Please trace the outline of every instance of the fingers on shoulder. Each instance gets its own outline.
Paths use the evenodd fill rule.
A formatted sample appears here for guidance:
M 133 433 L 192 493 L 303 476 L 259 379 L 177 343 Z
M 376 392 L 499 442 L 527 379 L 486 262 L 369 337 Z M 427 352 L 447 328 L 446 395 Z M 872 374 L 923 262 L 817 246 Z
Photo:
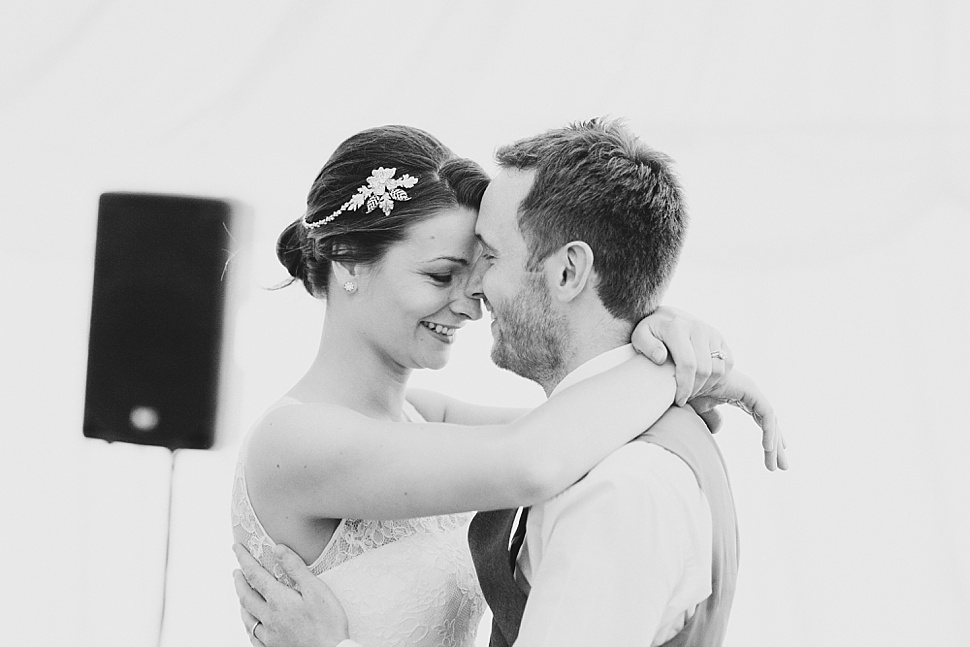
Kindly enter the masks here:
M 241 608 L 247 612 L 253 614 L 258 614 L 264 611 L 265 605 L 265 598 L 255 589 L 250 581 L 244 573 L 238 569 L 233 572 L 233 582 L 235 591 Z
M 240 568 L 238 571 L 234 571 L 234 578 L 237 574 L 242 576 L 247 583 L 253 588 L 258 590 L 264 586 L 269 580 L 273 579 L 270 574 L 257 559 L 250 554 L 246 547 L 241 544 L 235 543 L 232 548 L 235 554 Z
M 305 595 L 308 591 L 308 584 L 318 584 L 319 580 L 310 570 L 305 562 L 296 553 L 286 546 L 282 544 L 277 544 L 274 548 L 274 555 L 282 567 L 283 571 L 289 578 L 295 588 Z

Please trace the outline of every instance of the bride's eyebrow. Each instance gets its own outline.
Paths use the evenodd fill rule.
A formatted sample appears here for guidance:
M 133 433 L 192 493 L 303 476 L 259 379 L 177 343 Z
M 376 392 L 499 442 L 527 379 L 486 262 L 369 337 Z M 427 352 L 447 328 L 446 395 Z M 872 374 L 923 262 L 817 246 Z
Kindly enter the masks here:
M 431 263 L 443 260 L 453 262 L 463 266 L 467 266 L 471 263 L 465 258 L 445 255 L 443 256 L 439 256 L 425 261 L 425 263 Z

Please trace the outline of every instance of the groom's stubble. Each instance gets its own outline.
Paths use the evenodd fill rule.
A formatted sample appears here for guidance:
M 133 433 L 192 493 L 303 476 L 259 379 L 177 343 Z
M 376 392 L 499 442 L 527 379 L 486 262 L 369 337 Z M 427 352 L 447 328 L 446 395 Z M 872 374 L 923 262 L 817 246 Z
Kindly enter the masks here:
M 554 310 L 551 297 L 540 272 L 530 272 L 525 287 L 504 306 L 492 303 L 498 323 L 493 328 L 494 340 L 491 357 L 495 365 L 538 383 L 549 392 L 567 374 L 566 367 L 572 346 L 566 317 Z

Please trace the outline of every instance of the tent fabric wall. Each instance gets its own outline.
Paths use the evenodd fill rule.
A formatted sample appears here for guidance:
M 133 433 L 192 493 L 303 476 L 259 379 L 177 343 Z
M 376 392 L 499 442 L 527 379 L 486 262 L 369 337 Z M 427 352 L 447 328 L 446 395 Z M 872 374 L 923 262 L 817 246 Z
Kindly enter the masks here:
M 306 367 L 316 349 L 323 310 L 300 289 L 266 290 L 286 278 L 272 251 L 278 231 L 301 213 L 310 181 L 341 139 L 365 127 L 392 122 L 421 126 L 489 168 L 497 144 L 597 114 L 623 117 L 647 142 L 674 157 L 689 198 L 693 224 L 667 301 L 711 321 L 729 339 L 741 369 L 754 376 L 776 405 L 790 442 L 791 472 L 771 475 L 760 466 L 756 429 L 742 413 L 729 411 L 719 439 L 732 471 L 742 527 L 743 569 L 727 645 L 778 643 L 793 646 L 970 644 L 964 613 L 970 601 L 970 478 L 962 463 L 970 448 L 961 402 L 970 358 L 967 346 L 970 135 L 970 7 L 958 0 L 921 2 L 593 2 L 131 2 L 43 0 L 6 7 L 0 29 L 0 270 L 5 308 L 0 375 L 7 430 L 0 458 L 0 513 L 7 596 L 0 608 L 0 628 L 19 644 L 136 645 L 155 641 L 161 598 L 169 457 L 166 449 L 97 443 L 80 435 L 98 195 L 107 191 L 167 192 L 240 200 L 254 213 L 251 235 L 234 250 L 233 263 L 246 287 L 236 315 L 226 422 L 215 451 L 180 453 L 176 462 L 165 645 L 245 645 L 232 590 L 228 498 L 236 450 L 245 427 Z M 469 326 L 447 370 L 415 375 L 415 383 L 479 402 L 527 405 L 541 402 L 541 391 L 489 366 L 487 324 Z

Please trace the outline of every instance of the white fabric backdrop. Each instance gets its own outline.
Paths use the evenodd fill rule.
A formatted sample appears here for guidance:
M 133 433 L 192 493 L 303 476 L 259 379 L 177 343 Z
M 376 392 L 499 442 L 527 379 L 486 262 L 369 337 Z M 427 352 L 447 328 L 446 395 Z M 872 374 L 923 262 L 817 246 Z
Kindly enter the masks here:
M 970 444 L 959 400 L 966 393 L 970 137 L 970 8 L 963 0 L 774 2 L 411 2 L 132 2 L 42 0 L 5 5 L 0 30 L 0 273 L 4 306 L 0 395 L 6 420 L 0 471 L 4 595 L 0 608 L 0 639 L 13 645 L 153 645 L 161 602 L 168 451 L 83 439 L 81 427 L 97 201 L 101 191 L 157 191 L 239 199 L 256 214 L 251 240 L 240 242 L 235 259 L 248 287 L 237 317 L 227 420 L 216 451 L 180 453 L 176 467 L 172 550 L 165 638 L 166 645 L 245 645 L 232 590 L 228 498 L 237 442 L 246 425 L 305 367 L 315 350 L 323 310 L 299 289 L 265 291 L 285 276 L 272 251 L 277 231 L 301 212 L 310 182 L 337 142 L 362 128 L 394 121 L 424 127 L 488 166 L 495 145 L 576 119 L 605 114 L 624 117 L 650 143 L 674 157 L 688 192 L 693 220 L 685 253 L 667 301 L 702 316 L 724 331 L 745 370 L 772 396 L 790 438 L 791 473 L 771 475 L 761 468 L 755 427 L 733 411 L 719 439 L 732 469 L 744 537 L 741 579 L 728 645 L 970 645 L 965 615 L 970 599 L 970 478 L 962 463 Z M 540 401 L 541 391 L 489 366 L 487 325 L 465 332 L 450 368 L 414 380 L 480 402 L 528 404 Z

